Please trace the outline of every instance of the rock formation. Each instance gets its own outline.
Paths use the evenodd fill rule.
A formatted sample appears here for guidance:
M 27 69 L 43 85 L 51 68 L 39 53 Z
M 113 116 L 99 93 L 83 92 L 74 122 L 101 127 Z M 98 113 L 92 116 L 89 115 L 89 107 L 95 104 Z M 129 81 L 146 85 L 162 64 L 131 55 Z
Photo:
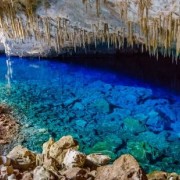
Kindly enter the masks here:
M 15 120 L 12 113 L 10 108 L 8 106 L 1 104 L 0 107 L 0 153 L 2 153 L 4 148 L 3 146 L 11 142 L 12 142 L 13 138 L 17 136 L 19 129 L 19 125 Z
M 51 139 L 43 145 L 43 154 L 36 154 L 21 146 L 16 147 L 6 156 L 0 156 L 0 180 L 14 180 L 18 179 L 27 180 L 39 180 L 48 179 L 57 180 L 55 179 L 64 180 L 107 180 L 138 180 L 148 180 L 178 180 L 180 177 L 175 173 L 169 173 L 158 171 L 153 172 L 147 175 L 145 173 L 136 160 L 132 156 L 127 154 L 123 155 L 116 160 L 112 165 L 107 165 L 110 159 L 107 155 L 95 154 L 86 155 L 73 148 L 79 144 L 70 136 L 63 136 L 59 141 L 55 142 Z M 59 157 L 61 157 L 61 161 L 59 161 Z M 56 152 L 52 153 L 49 152 Z
M 178 0 L 134 0 L 130 1 L 126 0 L 77 0 L 73 1 L 69 0 L 47 0 L 43 1 L 35 0 L 2 0 L 0 7 L 0 41 L 4 46 L 6 53 L 10 55 L 27 56 L 41 56 L 56 55 L 66 53 L 70 53 L 79 51 L 84 52 L 90 51 L 92 52 L 98 50 L 103 54 L 103 45 L 108 49 L 119 49 L 127 47 L 137 47 L 143 51 L 147 51 L 158 58 L 159 52 L 165 56 L 171 56 L 177 60 L 180 52 L 180 4 Z

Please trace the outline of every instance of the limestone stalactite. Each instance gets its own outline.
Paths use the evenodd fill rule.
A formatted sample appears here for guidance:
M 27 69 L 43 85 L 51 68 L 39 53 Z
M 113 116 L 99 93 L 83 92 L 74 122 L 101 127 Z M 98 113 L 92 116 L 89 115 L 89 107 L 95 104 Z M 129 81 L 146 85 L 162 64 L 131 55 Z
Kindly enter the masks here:
M 96 8 L 96 15 L 97 23 L 92 23 L 92 27 L 87 31 L 80 26 L 74 25 L 66 18 L 58 15 L 56 19 L 53 19 L 47 15 L 47 10 L 50 6 L 50 1 L 47 0 L 42 2 L 38 0 L 1 0 L 4 2 L 0 4 L 0 27 L 6 35 L 8 37 L 15 40 L 22 40 L 34 38 L 37 41 L 47 43 L 48 46 L 53 46 L 57 53 L 59 53 L 66 48 L 72 48 L 75 52 L 79 46 L 86 50 L 86 46 L 93 43 L 95 47 L 102 43 L 106 44 L 108 48 L 111 46 L 115 48 L 123 48 L 125 44 L 125 38 L 127 41 L 127 45 L 133 47 L 134 45 L 141 46 L 142 52 L 146 50 L 151 55 L 158 56 L 159 52 L 166 56 L 171 56 L 176 59 L 178 59 L 180 52 L 180 17 L 172 12 L 164 14 L 158 14 L 153 17 L 149 15 L 153 0 L 135 0 L 131 1 L 125 0 L 117 0 L 113 6 L 111 1 L 105 0 L 96 0 L 92 1 L 86 0 L 82 0 L 82 2 L 86 7 L 93 3 Z M 102 21 L 103 13 L 101 12 L 105 5 L 106 8 L 117 8 L 119 12 L 119 21 L 122 21 L 121 26 L 111 28 L 111 22 Z M 137 8 L 138 19 L 135 21 L 129 18 L 129 9 L 132 4 Z M 46 10 L 46 15 L 41 16 L 36 14 L 36 9 L 42 5 Z

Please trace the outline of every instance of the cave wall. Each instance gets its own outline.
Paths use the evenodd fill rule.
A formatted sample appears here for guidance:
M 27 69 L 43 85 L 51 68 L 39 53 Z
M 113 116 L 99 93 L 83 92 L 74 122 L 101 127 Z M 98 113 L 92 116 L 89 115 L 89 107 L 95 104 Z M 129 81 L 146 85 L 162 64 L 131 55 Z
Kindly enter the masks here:
M 172 56 L 176 61 L 179 57 L 180 51 L 180 4 L 179 0 L 134 0 L 130 1 L 124 0 L 54 0 L 46 0 L 42 1 L 36 0 L 1 0 L 4 2 L 0 4 L 0 40 L 3 44 L 6 52 L 9 55 L 24 56 L 40 56 L 45 57 L 55 55 L 60 55 L 66 53 L 71 53 L 75 52 L 79 49 L 85 53 L 89 50 L 89 46 L 93 46 L 95 50 L 102 52 L 105 51 L 113 52 L 113 50 L 121 49 L 125 46 L 134 48 L 134 46 L 140 46 L 142 52 L 148 52 L 158 59 L 160 53 L 164 56 Z M 106 50 L 99 48 L 105 46 Z

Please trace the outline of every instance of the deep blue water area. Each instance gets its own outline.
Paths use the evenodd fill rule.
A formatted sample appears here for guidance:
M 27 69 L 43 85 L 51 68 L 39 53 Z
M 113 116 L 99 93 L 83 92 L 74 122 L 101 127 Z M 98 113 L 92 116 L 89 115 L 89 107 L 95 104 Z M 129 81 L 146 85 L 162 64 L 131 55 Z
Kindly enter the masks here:
M 64 135 L 72 135 L 80 144 L 80 150 L 86 153 L 99 152 L 110 155 L 113 160 L 122 154 L 129 153 L 133 155 L 147 172 L 154 170 L 162 170 L 170 172 L 174 171 L 180 173 L 180 95 L 171 92 L 166 89 L 148 84 L 126 76 L 120 73 L 79 65 L 63 63 L 58 61 L 20 58 L 9 58 L 4 56 L 0 56 L 0 103 L 5 103 L 13 107 L 15 111 L 19 114 L 21 126 L 21 138 L 17 140 L 30 149 L 34 151 L 41 152 L 42 145 L 51 136 L 57 140 Z

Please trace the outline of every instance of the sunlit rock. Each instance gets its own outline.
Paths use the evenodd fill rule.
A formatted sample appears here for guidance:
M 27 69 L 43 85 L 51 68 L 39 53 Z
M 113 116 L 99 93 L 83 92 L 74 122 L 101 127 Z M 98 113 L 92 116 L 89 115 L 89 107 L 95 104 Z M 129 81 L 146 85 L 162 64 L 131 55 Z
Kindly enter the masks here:
M 50 179 L 55 180 L 55 177 L 48 171 L 43 167 L 42 166 L 38 166 L 34 169 L 33 176 L 33 180 L 39 180 Z
M 51 137 L 48 141 L 43 144 L 43 152 L 42 153 L 46 155 L 48 155 L 51 147 L 55 142 Z
M 5 156 L 0 156 L 0 167 L 2 165 L 6 166 L 10 166 L 11 163 L 11 159 Z
M 77 150 L 79 146 L 78 147 L 78 143 L 71 137 L 73 136 L 65 136 L 63 137 L 58 141 L 51 145 L 49 152 L 50 157 L 55 158 L 53 159 L 57 159 L 55 160 L 60 164 L 62 163 L 66 154 L 69 149 L 73 149 Z
M 14 161 L 12 163 L 13 167 L 14 167 L 21 170 L 26 170 L 33 169 L 35 167 L 36 163 L 36 154 L 30 151 L 26 148 L 25 148 L 20 145 L 19 145 L 15 147 L 14 147 L 12 151 L 6 156 Z
M 66 169 L 76 167 L 83 167 L 84 164 L 86 159 L 86 155 L 80 152 L 75 150 L 69 149 L 66 154 L 63 160 L 63 164 L 65 165 Z
M 123 180 L 127 179 L 126 180 L 147 180 L 146 174 L 145 173 L 136 160 L 130 155 L 122 155 L 121 157 L 116 160 L 113 164 L 114 165 L 110 165 L 99 167 L 97 170 L 97 175 L 95 179 L 98 180 L 112 180 L 114 179 Z
M 66 178 L 70 180 L 79 179 L 85 180 L 88 179 L 88 175 L 89 177 L 87 170 L 77 167 L 73 167 L 75 168 L 70 168 L 63 173 L 63 174 Z
M 88 162 L 86 163 L 91 164 L 96 166 L 100 166 L 108 164 L 111 159 L 109 156 L 101 154 L 95 153 L 87 155 L 86 159 Z

